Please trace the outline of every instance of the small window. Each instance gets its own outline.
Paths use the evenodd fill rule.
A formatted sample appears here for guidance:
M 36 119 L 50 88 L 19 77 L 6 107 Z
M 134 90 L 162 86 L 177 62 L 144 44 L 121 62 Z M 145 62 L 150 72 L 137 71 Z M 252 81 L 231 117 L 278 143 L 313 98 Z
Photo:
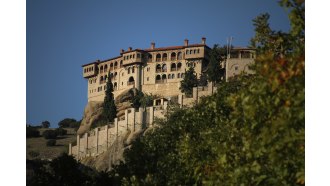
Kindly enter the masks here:
M 141 57 L 140 54 L 137 54 L 137 58 L 140 58 Z
M 197 49 L 197 53 L 199 53 L 199 51 L 201 50 Z
M 238 69 L 238 66 L 235 66 L 235 71 L 239 70 Z
M 135 54 L 133 54 L 133 60 L 135 58 Z
M 130 60 L 132 57 L 132 55 L 130 55 Z
M 147 81 L 149 81 L 149 77 L 147 77 Z

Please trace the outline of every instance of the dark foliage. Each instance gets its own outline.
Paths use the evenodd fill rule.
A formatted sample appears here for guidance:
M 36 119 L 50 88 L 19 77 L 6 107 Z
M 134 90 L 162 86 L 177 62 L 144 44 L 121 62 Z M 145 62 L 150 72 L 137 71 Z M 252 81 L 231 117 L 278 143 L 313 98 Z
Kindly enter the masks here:
M 77 121 L 75 119 L 71 118 L 66 118 L 62 120 L 58 123 L 58 126 L 61 128 L 75 128 L 71 126 L 75 126 L 77 125 Z
M 38 128 L 33 127 L 29 126 L 27 126 L 26 129 L 26 136 L 27 138 L 38 137 L 40 136 L 40 132 L 39 132 Z
M 54 139 L 49 139 L 48 141 L 47 139 L 46 146 L 55 146 L 56 144 L 56 140 Z
M 58 134 L 56 130 L 47 130 L 42 133 L 44 134 L 42 134 L 45 139 L 56 139 L 58 135 Z
M 66 130 L 62 128 L 59 128 L 55 129 L 55 130 L 58 136 L 62 136 L 67 134 L 67 130 Z
M 50 122 L 48 121 L 43 121 L 41 125 L 43 128 L 49 128 L 50 126 Z
M 107 82 L 106 87 L 105 96 L 103 106 L 103 112 L 102 114 L 104 118 L 105 118 L 107 122 L 113 122 L 116 117 L 117 111 L 114 99 L 113 90 L 113 85 L 111 81 L 110 74 L 109 72 L 108 77 L 109 77 Z

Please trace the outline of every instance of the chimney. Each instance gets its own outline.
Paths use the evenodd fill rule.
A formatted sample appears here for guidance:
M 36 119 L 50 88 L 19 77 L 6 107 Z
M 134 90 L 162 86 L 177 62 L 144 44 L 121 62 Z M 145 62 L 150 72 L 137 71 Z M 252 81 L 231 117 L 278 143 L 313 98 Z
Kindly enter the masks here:
M 124 49 L 122 49 L 121 48 L 120 53 L 124 53 Z
M 188 46 L 188 44 L 189 40 L 187 39 L 185 39 L 184 42 L 184 46 Z
M 202 44 L 204 44 L 205 46 L 206 42 L 206 38 L 204 37 L 202 37 Z
M 128 47 L 128 51 L 131 51 L 132 49 L 132 47 Z
M 154 49 L 155 47 L 155 43 L 153 42 L 151 42 L 151 49 Z

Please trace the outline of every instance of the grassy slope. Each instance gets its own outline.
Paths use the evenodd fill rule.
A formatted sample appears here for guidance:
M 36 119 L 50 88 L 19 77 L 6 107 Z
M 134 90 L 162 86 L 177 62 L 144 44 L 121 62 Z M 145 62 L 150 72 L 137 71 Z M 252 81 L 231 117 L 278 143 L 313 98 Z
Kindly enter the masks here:
M 29 155 L 29 152 L 32 151 L 39 152 L 40 155 L 35 158 L 48 159 L 52 159 L 58 157 L 61 153 L 66 152 L 68 152 L 68 148 L 69 144 L 76 140 L 76 133 L 73 129 L 69 128 L 65 128 L 68 132 L 68 134 L 63 136 L 58 136 L 58 138 L 56 141 L 56 146 L 49 147 L 45 145 L 47 140 L 43 137 L 42 136 L 35 138 L 26 138 L 26 158 L 29 159 L 35 159 Z M 49 129 L 41 129 L 43 128 L 39 129 L 41 136 L 43 132 L 44 131 Z

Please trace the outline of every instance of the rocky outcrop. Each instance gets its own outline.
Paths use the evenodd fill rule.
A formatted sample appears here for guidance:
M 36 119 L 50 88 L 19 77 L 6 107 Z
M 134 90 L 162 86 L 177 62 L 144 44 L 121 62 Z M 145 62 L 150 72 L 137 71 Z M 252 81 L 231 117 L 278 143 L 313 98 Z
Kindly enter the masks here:
M 82 121 L 80 126 L 77 132 L 78 135 L 81 135 L 89 131 L 92 125 L 100 119 L 103 109 L 102 104 L 104 103 L 102 102 L 101 102 L 92 101 L 88 102 L 85 108 Z M 133 88 L 123 92 L 119 95 L 116 97 L 115 102 L 117 109 L 117 118 L 123 118 L 125 114 L 125 110 L 128 108 L 131 108 L 131 101 L 133 97 L 137 95 L 138 90 L 134 88 Z
M 84 110 L 83 118 L 81 122 L 81 124 L 77 132 L 78 135 L 81 135 L 89 131 L 90 128 L 93 123 L 99 119 L 101 115 L 103 110 L 103 105 L 102 107 L 103 102 L 90 101 L 92 102 L 88 102 Z

